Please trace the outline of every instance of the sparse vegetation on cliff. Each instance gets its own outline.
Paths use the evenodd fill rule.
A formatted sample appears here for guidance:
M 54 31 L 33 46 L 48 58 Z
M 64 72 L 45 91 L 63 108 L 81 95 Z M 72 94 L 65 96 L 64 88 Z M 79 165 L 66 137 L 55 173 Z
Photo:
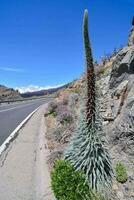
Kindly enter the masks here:
M 121 183 L 125 183 L 128 179 L 128 178 L 125 166 L 120 162 L 116 164 L 116 169 L 115 167 L 116 173 L 116 180 Z

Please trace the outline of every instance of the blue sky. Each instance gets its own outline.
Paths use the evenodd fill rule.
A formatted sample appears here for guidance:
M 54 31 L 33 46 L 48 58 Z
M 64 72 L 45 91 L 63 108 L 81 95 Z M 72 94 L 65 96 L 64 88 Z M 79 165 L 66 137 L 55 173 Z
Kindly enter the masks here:
M 80 76 L 84 70 L 84 58 L 82 34 L 82 30 L 83 12 L 86 7 L 89 11 L 89 20 L 90 36 L 93 50 L 94 58 L 98 60 L 105 54 L 111 52 L 116 47 L 127 44 L 128 35 L 131 25 L 131 20 L 134 13 L 134 0 L 100 0 L 102 1 L 94 0 L 23 0 L 0 0 L 0 83 L 12 87 L 27 87 L 30 85 L 38 87 L 53 86 L 69 82 Z

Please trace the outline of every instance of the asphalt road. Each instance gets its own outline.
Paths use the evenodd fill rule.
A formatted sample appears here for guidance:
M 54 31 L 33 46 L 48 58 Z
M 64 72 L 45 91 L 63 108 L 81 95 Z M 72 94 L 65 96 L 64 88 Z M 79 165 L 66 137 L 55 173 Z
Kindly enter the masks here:
M 43 98 L 45 99 L 41 99 L 30 101 L 17 103 L 9 105 L 4 105 L 0 106 L 0 145 L 1 145 L 17 126 L 33 111 L 38 107 L 41 105 L 42 105 L 51 101 L 51 99 Z

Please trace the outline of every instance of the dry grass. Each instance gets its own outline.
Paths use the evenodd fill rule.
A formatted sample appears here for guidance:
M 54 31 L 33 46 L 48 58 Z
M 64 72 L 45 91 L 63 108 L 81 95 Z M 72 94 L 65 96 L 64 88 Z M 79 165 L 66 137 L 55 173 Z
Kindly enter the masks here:
M 103 76 L 103 75 L 107 74 L 107 73 L 111 68 L 112 70 L 112 67 L 113 61 L 110 61 L 106 63 L 107 64 L 102 67 L 99 66 L 96 71 L 96 75 L 99 77 Z

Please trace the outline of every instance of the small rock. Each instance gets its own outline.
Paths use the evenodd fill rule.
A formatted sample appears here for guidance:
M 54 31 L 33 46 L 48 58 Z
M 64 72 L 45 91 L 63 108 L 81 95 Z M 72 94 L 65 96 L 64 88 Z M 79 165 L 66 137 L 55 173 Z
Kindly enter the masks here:
M 123 193 L 119 191 L 118 193 L 117 191 L 117 197 L 121 200 L 125 199 L 124 198 L 123 199 L 124 195 Z
M 124 196 L 122 192 L 118 191 L 117 194 L 118 198 L 122 200 Z
M 118 189 L 118 188 L 117 184 L 113 184 L 113 190 L 117 191 Z
M 108 113 L 104 116 L 102 116 L 104 120 L 105 121 L 109 121 L 107 122 L 114 121 L 114 116 L 112 116 L 112 113 Z
M 134 177 L 130 176 L 129 177 L 130 182 L 134 180 Z
M 126 190 L 128 193 L 129 189 L 126 185 L 124 188 L 125 188 L 125 192 Z
M 134 197 L 134 192 L 130 192 L 130 196 L 133 197 Z
M 103 122 L 103 126 L 104 126 L 110 123 L 108 122 L 110 121 L 105 121 Z

